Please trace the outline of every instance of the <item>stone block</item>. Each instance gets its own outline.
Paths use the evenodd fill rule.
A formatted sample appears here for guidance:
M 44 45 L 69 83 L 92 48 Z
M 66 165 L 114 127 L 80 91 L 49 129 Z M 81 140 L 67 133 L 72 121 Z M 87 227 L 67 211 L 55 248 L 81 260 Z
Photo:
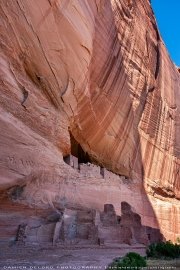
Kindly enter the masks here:
M 131 245 L 133 240 L 133 233 L 131 227 L 128 227 L 122 226 L 120 231 L 121 233 L 120 232 L 120 236 L 122 243 L 123 243 Z
M 119 226 L 110 226 L 108 227 L 102 226 L 98 228 L 98 237 L 99 239 L 103 239 L 104 241 L 104 243 L 108 241 L 112 241 L 110 242 L 117 241 L 115 242 L 119 241 L 119 243 L 121 243 L 121 239 L 120 228 Z
M 141 226 L 141 218 L 138 214 L 134 213 L 131 211 L 130 213 L 122 214 L 121 219 L 121 225 L 126 226 L 131 226 L 137 228 L 141 228 L 142 224 Z
M 105 212 L 101 213 L 101 221 L 104 227 L 105 226 L 110 226 L 118 224 L 117 218 L 114 208 L 115 207 L 111 204 L 105 204 L 104 207 L 104 211 Z
M 90 163 L 81 163 L 80 166 L 80 173 L 86 176 L 91 176 L 100 178 L 99 177 L 101 176 L 100 171 L 100 167 Z
M 104 179 L 107 180 L 111 181 L 116 180 L 120 180 L 120 179 L 119 175 L 113 173 L 105 168 L 101 168 L 101 174 Z
M 94 224 L 97 226 L 101 226 L 101 222 L 100 213 L 99 211 L 95 211 Z
M 90 228 L 89 224 L 78 224 L 77 227 L 77 238 L 84 239 L 88 239 Z
M 73 166 L 73 156 L 71 155 L 67 155 L 69 156 L 64 157 L 64 162 L 71 166 L 72 168 Z
M 77 232 L 77 211 L 73 210 L 67 209 L 64 212 L 63 220 L 64 228 L 64 238 L 65 242 L 67 240 L 72 240 L 76 238 Z
M 58 222 L 57 221 L 54 229 L 53 240 L 53 245 L 55 245 L 60 239 L 60 234 L 62 227 L 63 220 L 62 222 L 62 220 Z
M 39 227 L 29 228 L 28 226 L 27 231 L 26 242 L 31 243 L 37 243 L 38 241 L 37 234 Z
M 92 210 L 89 210 L 85 211 L 78 211 L 77 214 L 77 222 L 80 223 L 93 223 L 94 221 L 95 213 L 96 212 Z
M 72 156 L 73 161 L 73 165 L 74 169 L 79 169 L 79 167 L 78 158 L 74 156 Z
M 136 227 L 141 227 L 142 226 L 141 223 L 141 219 L 140 215 L 136 214 L 138 213 L 133 213 L 133 226 Z
M 133 233 L 135 240 L 136 238 L 137 243 L 143 244 L 147 246 L 148 245 L 150 244 L 148 237 L 148 236 L 144 227 L 145 226 L 142 226 L 138 228 L 133 228 L 133 232 L 135 233 Z
M 88 237 L 88 241 L 89 239 L 91 243 L 98 244 L 98 226 L 97 226 L 93 224 L 91 225 L 90 226 Z
M 16 241 L 19 242 L 24 243 L 26 240 L 26 236 L 27 224 L 22 224 L 20 225 L 19 225 L 17 233 Z
M 52 243 L 53 242 L 53 238 L 55 226 L 55 223 L 51 223 L 49 224 L 43 225 L 38 229 L 37 234 L 37 239 L 39 243 L 42 243 L 46 242 L 44 243 L 50 242 Z
M 163 240 L 163 236 L 160 231 L 159 229 L 148 227 L 150 226 L 144 226 L 146 233 L 150 242 L 150 243 L 154 243 L 159 242 Z
M 131 213 L 126 213 L 128 214 L 123 214 L 121 217 L 121 223 L 119 223 L 123 226 L 125 226 L 129 227 L 133 225 L 133 217 Z
M 65 163 L 66 163 L 75 169 L 78 169 L 79 165 L 78 162 L 78 158 L 72 155 L 69 155 L 65 157 L 64 158 Z
M 107 213 L 111 212 L 115 213 L 114 206 L 111 204 L 105 204 L 104 207 L 104 212 Z
M 122 203 L 121 201 L 121 210 L 122 214 L 131 213 L 132 211 L 131 212 L 131 207 L 128 203 L 123 201 Z

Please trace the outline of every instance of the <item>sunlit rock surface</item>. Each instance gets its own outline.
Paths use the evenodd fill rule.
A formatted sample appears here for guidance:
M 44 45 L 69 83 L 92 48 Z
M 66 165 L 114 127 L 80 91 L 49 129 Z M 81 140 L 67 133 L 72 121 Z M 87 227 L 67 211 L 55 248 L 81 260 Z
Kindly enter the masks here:
M 2 196 L 1 235 L 9 240 L 9 233 L 14 236 L 18 227 L 17 223 L 11 231 L 11 220 L 15 219 L 18 211 L 19 216 L 28 218 L 28 211 L 25 216 L 22 204 L 16 204 L 16 212 L 6 199 L 12 187 L 18 185 L 23 186 L 19 193 L 9 199 L 35 207 L 56 207 L 56 204 L 73 205 L 102 210 L 105 203 L 114 204 L 117 213 L 121 212 L 120 202 L 127 201 L 140 216 L 144 225 L 160 229 L 166 239 L 176 240 L 180 229 L 180 165 L 180 124 L 179 120 L 180 106 L 180 74 L 170 58 L 159 34 L 149 0 L 64 0 L 60 1 L 56 0 L 2 0 L 0 7 L 0 87 L 1 91 L 0 106 L 0 187 Z M 127 178 L 106 180 L 96 175 L 85 175 L 64 163 L 63 158 L 76 149 L 78 145 L 74 141 L 78 142 L 87 154 L 90 161 L 119 175 L 123 175 Z

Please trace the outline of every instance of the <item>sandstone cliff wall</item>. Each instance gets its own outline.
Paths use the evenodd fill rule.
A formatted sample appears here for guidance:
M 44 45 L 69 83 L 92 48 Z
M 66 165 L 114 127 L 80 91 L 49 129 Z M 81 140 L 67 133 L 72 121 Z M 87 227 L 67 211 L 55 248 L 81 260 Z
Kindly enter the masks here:
M 33 203 L 37 208 L 43 201 L 52 205 L 66 198 L 66 203 L 84 205 L 88 207 L 102 208 L 105 203 L 113 203 L 118 212 L 121 201 L 128 201 L 142 217 L 142 224 L 160 228 L 166 238 L 175 240 L 179 234 L 180 194 L 179 157 L 180 153 L 179 124 L 180 99 L 179 95 L 180 75 L 169 56 L 158 31 L 155 19 L 149 1 L 139 0 L 135 1 L 131 0 L 64 0 L 60 1 L 54 0 L 1 0 L 0 11 L 0 25 L 1 29 L 0 42 L 0 87 L 1 91 L 0 108 L 0 185 L 3 197 L 6 190 L 20 183 L 27 184 L 23 196 L 23 203 Z M 63 157 L 71 153 L 71 142 L 69 130 L 76 140 L 90 157 L 91 161 L 132 180 L 131 188 L 126 188 L 125 184 L 121 183 L 121 193 L 118 188 L 119 184 L 107 183 L 102 180 L 79 176 L 78 172 L 64 164 Z M 40 182 L 43 186 L 38 184 L 38 177 Z M 52 176 L 56 171 L 56 177 Z

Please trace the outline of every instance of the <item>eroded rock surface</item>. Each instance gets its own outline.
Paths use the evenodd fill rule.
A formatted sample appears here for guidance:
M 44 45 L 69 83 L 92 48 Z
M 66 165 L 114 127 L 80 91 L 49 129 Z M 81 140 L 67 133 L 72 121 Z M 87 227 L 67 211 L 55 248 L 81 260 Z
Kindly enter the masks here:
M 127 201 L 141 217 L 143 225 L 152 228 L 160 228 L 165 238 L 175 240 L 179 235 L 180 223 L 180 179 L 179 172 L 180 156 L 179 125 L 180 103 L 179 89 L 180 81 L 179 71 L 171 61 L 158 31 L 149 0 L 91 0 L 65 0 L 61 1 L 53 0 L 2 0 L 0 7 L 0 25 L 1 29 L 0 42 L 0 87 L 1 91 L 0 108 L 0 186 L 3 210 L 1 214 L 2 224 L 7 224 L 7 228 L 0 232 L 5 239 L 9 232 L 13 235 L 17 228 L 13 220 L 19 215 L 26 225 L 29 214 L 22 214 L 20 207 L 11 205 L 5 199 L 7 193 L 10 199 L 38 208 L 44 204 L 56 208 L 56 203 L 66 206 L 71 205 L 102 211 L 104 204 L 113 204 L 118 215 L 121 215 L 120 202 Z M 79 158 L 81 165 L 79 173 L 77 159 L 73 160 L 73 168 L 64 163 L 63 157 L 68 156 L 71 152 Z M 87 162 L 96 164 L 88 173 L 86 165 L 81 164 Z M 97 165 L 105 168 L 104 173 Z M 119 179 L 119 174 L 127 177 Z M 81 230 L 86 234 L 85 226 Z

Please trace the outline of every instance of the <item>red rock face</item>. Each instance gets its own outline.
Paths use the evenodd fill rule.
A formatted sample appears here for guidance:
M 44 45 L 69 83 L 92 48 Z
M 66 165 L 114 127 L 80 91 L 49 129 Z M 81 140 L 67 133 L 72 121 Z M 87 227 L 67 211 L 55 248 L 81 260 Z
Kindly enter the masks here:
M 158 31 L 149 0 L 126 1 L 111 0 L 73 1 L 66 0 L 60 1 L 55 0 L 23 1 L 3 0 L 0 7 L 1 34 L 0 39 L 0 87 L 1 91 L 0 108 L 0 188 L 3 194 L 14 185 L 26 185 L 22 193 L 21 202 L 39 207 L 43 205 L 61 203 L 73 205 L 85 205 L 90 208 L 101 209 L 105 203 L 113 204 L 118 214 L 121 201 L 128 201 L 140 216 L 144 225 L 156 228 L 159 227 L 166 238 L 174 240 L 178 237 L 180 228 L 179 218 L 180 212 L 180 203 L 179 158 L 180 154 L 179 127 L 180 99 L 179 95 L 180 74 L 170 59 Z M 97 173 L 90 175 L 79 172 L 64 164 L 63 157 L 78 149 L 76 144 L 71 140 L 69 131 L 87 154 L 90 161 L 128 178 L 128 185 L 124 180 L 118 181 L 114 175 L 105 182 Z M 4 213 L 13 211 L 4 203 Z

